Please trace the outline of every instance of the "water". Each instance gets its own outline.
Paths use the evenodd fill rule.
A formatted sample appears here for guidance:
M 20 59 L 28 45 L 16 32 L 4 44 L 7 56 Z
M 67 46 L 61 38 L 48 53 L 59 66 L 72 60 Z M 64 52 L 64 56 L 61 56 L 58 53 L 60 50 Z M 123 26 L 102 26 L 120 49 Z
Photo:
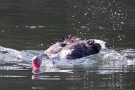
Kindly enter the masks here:
M 41 89 L 54 90 L 72 89 L 77 90 L 127 90 L 134 90 L 135 80 L 134 81 L 135 69 L 135 42 L 134 38 L 135 34 L 134 32 L 135 26 L 135 1 L 133 0 L 74 0 L 56 0 L 58 1 L 50 0 L 30 0 L 24 1 L 6 0 L 2 0 L 0 3 L 0 67 L 0 89 L 5 90 L 28 90 L 32 89 L 39 90 Z M 102 50 L 99 54 L 86 57 L 80 59 L 75 61 L 65 61 L 67 60 L 56 61 L 56 64 L 53 64 L 51 60 L 44 60 L 42 64 L 41 69 L 42 73 L 37 75 L 33 74 L 31 69 L 32 67 L 31 63 L 31 59 L 35 56 L 42 53 L 49 46 L 54 42 L 61 40 L 62 35 L 67 35 L 71 34 L 79 37 L 83 39 L 98 39 L 106 42 L 106 49 Z

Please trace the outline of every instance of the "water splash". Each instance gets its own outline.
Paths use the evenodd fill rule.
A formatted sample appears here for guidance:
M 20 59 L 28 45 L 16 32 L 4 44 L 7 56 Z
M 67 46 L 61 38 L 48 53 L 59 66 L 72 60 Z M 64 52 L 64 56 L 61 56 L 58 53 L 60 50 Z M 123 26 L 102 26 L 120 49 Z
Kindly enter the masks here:
M 60 68 L 65 68 L 82 67 L 92 67 L 109 68 L 114 69 L 116 68 L 127 67 L 127 65 L 135 65 L 135 50 L 133 49 L 127 49 L 118 51 L 109 49 L 108 50 L 105 46 L 105 42 L 101 40 L 95 40 L 96 42 L 101 44 L 102 48 L 102 49 L 99 53 L 95 55 L 91 55 L 86 57 L 80 58 L 82 59 L 68 60 L 63 58 L 61 59 L 53 58 L 52 60 L 44 58 L 43 59 L 41 67 L 41 71 L 44 72 L 70 72 L 70 70 L 60 70 Z M 14 49 L 2 47 L 0 45 L 0 69 L 6 70 L 7 67 L 7 70 L 30 69 L 32 67 L 31 63 L 31 59 L 35 56 L 36 56 L 44 52 L 44 50 L 25 50 L 19 51 Z M 63 54 L 62 55 L 61 53 L 62 57 L 64 57 Z M 3 64 L 5 65 L 2 65 Z

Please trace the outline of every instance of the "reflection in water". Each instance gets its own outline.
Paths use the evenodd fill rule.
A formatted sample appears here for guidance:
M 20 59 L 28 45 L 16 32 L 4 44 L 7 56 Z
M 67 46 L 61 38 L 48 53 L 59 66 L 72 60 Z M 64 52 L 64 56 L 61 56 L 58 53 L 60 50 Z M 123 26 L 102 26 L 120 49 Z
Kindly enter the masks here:
M 59 81 L 66 82 L 65 85 L 65 86 L 67 85 L 69 86 L 65 88 L 72 89 L 78 89 L 82 88 L 83 90 L 92 89 L 96 90 L 98 89 L 102 90 L 100 89 L 122 89 L 122 90 L 126 88 L 124 87 L 129 87 L 129 88 L 133 86 L 133 82 L 129 82 L 128 80 L 130 79 L 134 79 L 133 74 L 129 73 L 131 72 L 129 71 L 126 72 L 122 70 L 122 72 L 114 72 L 103 74 L 98 74 L 96 71 L 98 71 L 98 69 L 94 69 L 95 70 L 94 71 L 90 71 L 93 70 L 92 68 L 89 68 L 82 70 L 82 72 L 80 71 L 76 71 L 73 73 L 68 74 L 62 73 L 64 74 L 59 73 L 55 74 L 56 75 L 51 74 L 47 76 L 48 75 L 32 75 L 32 80 L 43 80 L 45 82 L 46 80 L 51 83 L 52 82 L 57 81 L 57 84 L 60 84 Z M 70 81 L 70 85 L 68 84 Z M 108 69 L 105 70 L 109 71 Z
M 14 67 L 14 66 L 0 66 L 0 70 L 25 70 L 25 69 L 22 68 L 22 67 L 19 67 L 17 66 L 17 67 Z M 27 70 L 27 69 L 26 70 Z
M 0 79 L 2 77 L 6 78 L 4 77 L 11 78 L 16 78 L 23 77 L 27 77 L 25 76 L 21 76 L 9 75 L 0 75 Z
M 67 76 L 69 77 L 63 76 L 65 77 L 57 76 L 51 76 L 37 75 L 32 75 L 32 80 L 78 80 L 83 79 L 78 76 Z
M 45 89 L 45 87 L 32 87 L 32 89 L 37 89 L 35 90 L 40 89 Z

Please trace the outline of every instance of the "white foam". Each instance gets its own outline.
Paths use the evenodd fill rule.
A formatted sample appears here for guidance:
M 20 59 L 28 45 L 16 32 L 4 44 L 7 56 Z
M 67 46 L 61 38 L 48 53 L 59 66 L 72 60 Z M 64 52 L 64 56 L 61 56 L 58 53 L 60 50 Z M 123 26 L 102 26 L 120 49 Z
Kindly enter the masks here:
M 100 44 L 102 48 L 102 49 L 106 49 L 105 43 L 107 43 L 101 40 L 95 39 L 93 39 L 95 42 Z
M 59 54 L 60 56 L 60 58 L 65 59 L 65 57 L 69 54 L 71 54 L 72 50 L 68 50 L 70 49 L 66 50 L 62 50 Z
M 69 54 L 71 54 L 72 50 L 66 49 L 68 50 L 63 50 L 60 52 L 59 53 L 50 55 L 51 56 L 48 58 L 52 59 L 56 59 L 54 60 L 59 59 L 57 60 L 62 59 L 66 59 L 66 56 Z

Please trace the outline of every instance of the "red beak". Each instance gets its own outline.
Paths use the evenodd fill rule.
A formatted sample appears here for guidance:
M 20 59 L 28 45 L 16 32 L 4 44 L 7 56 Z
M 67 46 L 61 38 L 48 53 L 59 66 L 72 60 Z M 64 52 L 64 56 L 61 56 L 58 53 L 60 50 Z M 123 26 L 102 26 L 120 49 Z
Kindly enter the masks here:
M 41 62 L 39 58 L 38 57 L 34 57 L 32 60 L 32 71 L 35 75 L 36 74 L 40 73 L 40 66 Z

